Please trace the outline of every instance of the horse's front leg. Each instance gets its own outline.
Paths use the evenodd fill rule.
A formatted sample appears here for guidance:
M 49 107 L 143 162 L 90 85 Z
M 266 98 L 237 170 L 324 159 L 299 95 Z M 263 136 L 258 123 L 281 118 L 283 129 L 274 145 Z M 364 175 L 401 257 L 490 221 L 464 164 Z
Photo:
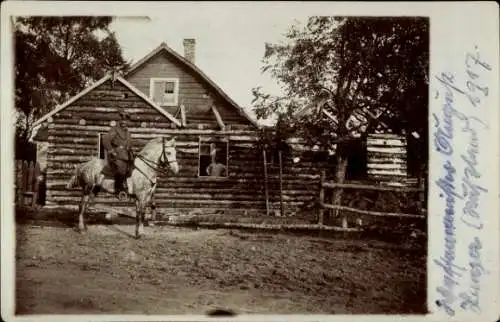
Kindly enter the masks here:
M 87 228 L 85 223 L 84 216 L 89 199 L 89 195 L 84 194 L 81 199 L 81 201 L 79 207 L 79 218 L 78 229 L 81 233 L 82 232 Z
M 143 235 L 144 231 L 144 206 L 142 202 L 138 200 L 136 202 L 136 229 L 135 234 L 137 239 L 138 239 Z

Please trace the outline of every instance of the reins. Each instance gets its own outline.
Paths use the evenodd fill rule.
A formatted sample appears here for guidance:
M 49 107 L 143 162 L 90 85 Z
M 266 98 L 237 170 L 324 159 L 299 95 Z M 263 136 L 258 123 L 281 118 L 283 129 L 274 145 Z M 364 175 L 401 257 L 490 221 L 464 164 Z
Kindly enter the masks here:
M 168 174 L 168 169 L 164 169 L 165 167 L 164 165 L 163 167 L 161 160 L 160 162 L 156 162 L 152 160 L 148 159 L 143 156 L 139 154 L 135 157 L 137 158 L 144 162 L 148 167 L 161 174 L 164 175 Z M 165 138 L 162 137 L 162 153 L 160 157 L 160 161 L 162 157 L 163 158 L 165 165 L 176 162 L 177 161 L 168 161 L 166 157 L 165 146 Z M 136 169 L 148 179 L 151 183 L 153 185 L 155 184 L 145 173 L 134 164 L 134 168 Z

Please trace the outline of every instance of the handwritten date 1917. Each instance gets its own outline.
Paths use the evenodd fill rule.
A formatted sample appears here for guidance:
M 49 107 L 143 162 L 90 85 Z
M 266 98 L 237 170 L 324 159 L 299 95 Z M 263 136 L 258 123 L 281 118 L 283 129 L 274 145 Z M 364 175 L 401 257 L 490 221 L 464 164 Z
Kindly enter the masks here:
M 441 107 L 442 119 L 435 114 L 434 148 L 440 155 L 443 162 L 439 179 L 435 183 L 445 204 L 443 220 L 444 235 L 444 253 L 433 261 L 443 272 L 442 284 L 436 288 L 439 299 L 435 303 L 450 316 L 454 316 L 458 305 L 464 311 L 481 313 L 480 299 L 481 287 L 481 278 L 486 272 L 480 254 L 483 247 L 478 232 L 482 230 L 485 222 L 481 215 L 481 201 L 488 192 L 487 188 L 481 184 L 482 175 L 480 165 L 482 148 L 480 139 L 488 128 L 487 122 L 466 112 L 468 105 L 476 108 L 480 107 L 489 93 L 485 72 L 491 71 L 491 66 L 482 59 L 476 46 L 475 53 L 465 53 L 465 86 L 461 85 L 453 73 L 443 72 L 435 77 L 443 87 L 443 103 Z M 468 245 L 469 262 L 460 260 L 460 256 L 462 243 L 458 243 L 460 234 L 463 228 L 472 229 L 475 236 Z M 459 98 L 465 98 L 465 104 Z M 438 91 L 436 98 L 440 96 Z M 470 275 L 470 279 L 465 276 Z

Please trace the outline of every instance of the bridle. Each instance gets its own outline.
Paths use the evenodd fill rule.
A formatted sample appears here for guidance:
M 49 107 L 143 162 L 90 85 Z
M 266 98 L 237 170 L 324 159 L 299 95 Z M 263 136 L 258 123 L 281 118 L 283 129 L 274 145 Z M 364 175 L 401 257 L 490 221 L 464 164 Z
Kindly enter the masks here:
M 162 137 L 162 152 L 158 161 L 158 162 L 148 159 L 141 155 L 140 154 L 136 156 L 139 159 L 145 164 L 152 169 L 157 172 L 164 175 L 168 174 L 168 170 L 167 166 L 178 161 L 176 160 L 169 161 L 167 158 L 165 148 L 165 137 Z M 134 168 L 137 170 L 147 178 L 152 184 L 153 185 L 155 184 L 142 170 L 138 168 L 134 165 Z

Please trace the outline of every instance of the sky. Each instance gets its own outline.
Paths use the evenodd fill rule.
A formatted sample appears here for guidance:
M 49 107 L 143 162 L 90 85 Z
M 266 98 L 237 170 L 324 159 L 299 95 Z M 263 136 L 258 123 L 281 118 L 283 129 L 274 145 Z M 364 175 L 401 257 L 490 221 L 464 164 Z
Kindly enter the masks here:
M 162 11 L 161 15 L 137 17 L 117 17 L 109 28 L 115 32 L 126 59 L 134 62 L 140 59 L 164 42 L 171 48 L 180 54 L 184 55 L 183 38 L 196 38 L 196 65 L 217 84 L 236 102 L 242 107 L 249 111 L 253 97 L 250 90 L 254 87 L 261 85 L 265 91 L 275 94 L 280 93 L 280 89 L 275 80 L 268 74 L 261 74 L 262 60 L 266 42 L 273 43 L 279 43 L 285 40 L 284 33 L 294 24 L 306 21 L 307 17 L 273 10 L 266 12 L 259 10 L 239 10 L 207 7 L 206 9 L 193 12 L 182 10 Z

